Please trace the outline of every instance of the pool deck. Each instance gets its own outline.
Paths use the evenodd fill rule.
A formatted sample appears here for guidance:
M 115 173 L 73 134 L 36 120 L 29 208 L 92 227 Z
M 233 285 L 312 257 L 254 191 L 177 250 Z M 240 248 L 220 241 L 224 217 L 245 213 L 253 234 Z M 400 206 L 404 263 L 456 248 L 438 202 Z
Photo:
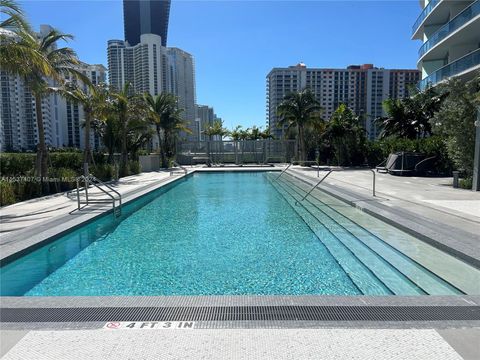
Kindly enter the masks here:
M 0 298 L 2 317 L 18 316 L 18 320 L 11 322 L 3 320 L 0 331 L 0 357 L 7 359 L 81 359 L 166 358 L 250 359 L 254 358 L 317 359 L 321 353 L 324 358 L 353 359 L 480 359 L 480 320 L 443 320 L 400 319 L 403 310 L 414 308 L 425 310 L 452 311 L 479 309 L 480 296 L 378 297 L 325 297 L 321 296 L 277 297 L 205 297 L 81 297 L 33 298 L 11 297 Z M 372 172 L 362 170 L 347 170 L 332 173 L 321 186 L 323 190 L 400 227 L 409 227 L 417 236 L 423 234 L 426 242 L 436 239 L 435 246 L 445 249 L 475 264 L 480 261 L 480 249 L 478 231 L 480 227 L 480 193 L 450 188 L 448 178 L 406 178 L 376 173 L 376 198 L 371 195 Z M 100 215 L 109 210 L 110 206 L 91 207 L 78 211 L 75 198 L 61 194 L 0 208 L 0 259 Z M 149 308 L 170 308 L 176 314 L 183 314 L 186 320 L 198 316 L 194 329 L 122 330 L 105 330 L 101 311 L 105 310 L 109 321 L 119 320 L 113 315 L 125 309 L 132 311 L 129 320 L 145 321 L 145 310 Z M 181 177 L 161 171 L 127 177 L 114 184 L 126 202 Z M 34 316 L 48 316 L 48 308 L 66 314 L 64 321 L 32 321 L 28 309 L 40 310 Z M 292 166 L 292 173 L 313 184 L 317 179 L 317 170 Z M 265 171 L 273 168 L 207 168 L 193 167 L 188 171 Z M 244 320 L 228 320 L 232 310 L 248 312 Z M 314 316 L 310 313 L 314 307 L 339 311 L 335 316 L 328 311 Z M 296 321 L 292 319 L 292 309 L 303 309 Z M 341 321 L 334 321 L 328 317 L 340 316 Z M 280 313 L 271 313 L 272 305 Z M 391 309 L 381 315 L 379 309 Z M 350 314 L 344 309 L 356 309 Z

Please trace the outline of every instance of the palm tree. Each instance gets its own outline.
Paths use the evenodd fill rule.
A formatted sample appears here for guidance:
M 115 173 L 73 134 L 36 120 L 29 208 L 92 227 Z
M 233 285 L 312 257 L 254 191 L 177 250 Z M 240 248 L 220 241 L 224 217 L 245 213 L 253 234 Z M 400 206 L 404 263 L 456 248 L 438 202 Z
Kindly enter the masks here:
M 215 120 L 212 124 L 207 124 L 203 132 L 209 139 L 207 142 L 207 155 L 210 159 L 210 143 L 213 139 L 215 137 L 219 137 L 221 141 L 223 138 L 229 134 L 229 132 L 223 125 L 223 121 L 219 120 Z
M 388 116 L 376 118 L 375 122 L 380 123 L 382 129 L 380 133 L 380 138 L 384 138 L 390 136 L 395 136 L 412 139 L 416 138 L 416 132 L 412 122 L 409 116 L 409 111 L 403 101 L 399 99 L 388 99 L 383 102 L 384 111 Z
M 306 159 L 305 138 L 305 128 L 321 120 L 320 115 L 321 108 L 319 103 L 315 98 L 314 94 L 308 89 L 301 91 L 288 94 L 277 108 L 277 112 L 280 119 L 277 126 L 287 126 L 287 130 L 292 128 L 296 128 L 298 135 L 298 143 L 300 159 L 302 161 Z
M 267 126 L 265 130 L 260 132 L 260 137 L 265 140 L 269 139 L 273 139 L 274 137 L 272 133 L 271 132 L 270 127 Z
M 101 122 L 106 120 L 110 110 L 108 100 L 109 95 L 108 90 L 105 84 L 93 85 L 89 82 L 83 89 L 75 86 L 70 90 L 65 91 L 67 99 L 82 105 L 85 118 L 84 121 L 84 151 L 83 162 L 84 174 L 85 176 L 89 175 L 89 163 L 92 158 L 92 155 L 90 143 L 90 133 L 92 122 L 97 121 Z
M 54 69 L 50 65 L 44 55 L 38 51 L 37 40 L 24 16 L 23 11 L 16 1 L 10 0 L 0 0 L 0 68 L 5 71 L 11 74 L 25 76 L 31 73 L 33 68 L 47 76 L 51 76 Z
M 48 153 L 45 141 L 45 136 L 42 112 L 42 102 L 45 97 L 53 91 L 57 91 L 59 87 L 52 87 L 50 83 L 54 82 L 62 87 L 65 82 L 66 77 L 78 78 L 85 82 L 88 81 L 85 76 L 75 69 L 79 61 L 73 49 L 67 47 L 57 48 L 56 43 L 60 40 L 67 41 L 73 38 L 71 35 L 61 33 L 54 28 L 45 35 L 37 38 L 35 34 L 23 31 L 21 36 L 17 43 L 19 46 L 28 47 L 38 55 L 44 59 L 44 64 L 38 64 L 36 58 L 23 58 L 24 67 L 21 73 L 25 78 L 28 87 L 32 93 L 35 100 L 35 110 L 37 122 L 38 140 L 37 150 L 36 173 L 41 176 L 42 183 L 47 174 L 48 167 L 47 166 Z
M 242 127 L 241 125 L 237 125 L 234 129 L 229 132 L 230 137 L 231 137 L 234 142 L 235 162 L 237 165 L 238 163 L 238 142 L 241 138 L 242 134 Z
M 13 31 L 16 31 L 22 28 L 28 28 L 28 25 L 25 20 L 23 12 L 21 8 L 15 1 L 9 0 L 0 0 L 0 13 L 3 14 L 1 18 L 0 25 L 0 29 L 5 29 Z
M 120 142 L 121 159 L 120 160 L 120 176 L 124 176 L 128 175 L 128 141 L 129 123 L 143 118 L 146 111 L 143 101 L 143 99 L 138 96 L 130 94 L 130 83 L 126 83 L 120 92 L 111 92 L 111 99 L 110 104 L 112 113 L 115 117 L 115 119 L 118 123 Z
M 345 104 L 341 104 L 332 115 L 324 133 L 324 137 L 328 140 L 334 149 L 337 162 L 337 165 L 350 165 L 353 163 L 361 161 L 357 158 L 363 156 L 362 149 L 365 139 L 365 130 L 361 127 L 359 117 L 349 108 Z
M 145 94 L 144 99 L 148 110 L 148 119 L 155 127 L 159 142 L 159 146 L 162 162 L 162 167 L 168 167 L 167 161 L 167 157 L 173 155 L 173 146 L 179 132 L 191 133 L 182 117 L 183 109 L 178 109 L 178 102 L 176 97 L 169 93 L 162 93 L 154 97 L 150 94 Z
M 378 118 L 374 121 L 381 124 L 382 128 L 380 135 L 381 138 L 391 136 L 395 136 L 409 139 L 413 139 L 430 136 L 432 132 L 430 121 L 439 110 L 444 100 L 448 94 L 444 92 L 439 94 L 436 89 L 429 87 L 422 92 L 414 91 L 412 96 L 402 99 L 397 100 L 393 99 L 388 99 L 384 101 L 383 106 L 387 116 Z

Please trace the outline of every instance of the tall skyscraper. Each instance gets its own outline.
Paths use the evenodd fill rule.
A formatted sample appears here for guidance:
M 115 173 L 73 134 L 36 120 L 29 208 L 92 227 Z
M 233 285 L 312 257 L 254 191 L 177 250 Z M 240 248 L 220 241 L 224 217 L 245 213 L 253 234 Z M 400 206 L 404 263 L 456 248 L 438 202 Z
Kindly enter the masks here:
M 167 48 L 168 62 L 168 78 L 169 87 L 168 91 L 178 97 L 178 103 L 180 108 L 184 109 L 183 116 L 193 134 L 186 135 L 186 137 L 192 140 L 199 138 L 200 134 L 195 122 L 196 118 L 196 96 L 195 81 L 194 60 L 192 55 L 178 48 Z
M 178 98 L 179 107 L 184 109 L 182 115 L 188 126 L 192 131 L 192 135 L 182 134 L 188 139 L 199 139 L 198 127 L 195 122 L 196 118 L 196 101 L 195 82 L 194 59 L 189 53 L 177 48 L 166 48 L 161 45 L 161 37 L 154 34 L 142 34 L 140 42 L 134 46 L 130 46 L 125 42 L 118 40 L 109 40 L 108 45 L 108 57 L 109 79 L 110 84 L 113 88 L 121 89 L 127 82 L 131 84 L 131 91 L 139 94 L 148 93 L 155 96 L 163 92 L 169 92 Z
M 267 76 L 267 123 L 276 138 L 284 137 L 284 129 L 277 126 L 279 120 L 277 114 L 277 107 L 288 93 L 309 89 L 314 93 L 315 97 L 319 102 L 323 110 L 322 116 L 327 121 L 342 102 L 352 109 L 358 115 L 364 119 L 367 136 L 371 139 L 377 138 L 379 130 L 373 120 L 377 117 L 383 115 L 382 102 L 389 97 L 396 98 L 402 98 L 408 95 L 408 86 L 415 86 L 421 74 L 416 70 L 390 70 L 375 67 L 371 64 L 355 65 L 350 66 L 345 69 L 308 68 L 305 64 L 301 63 L 287 68 L 273 68 Z
M 140 43 L 130 47 L 126 42 L 119 40 L 112 40 L 108 41 L 107 53 L 109 74 L 109 82 L 112 87 L 118 90 L 122 89 L 125 83 L 130 83 L 132 92 L 139 93 L 149 93 L 154 96 L 159 94 L 167 89 L 167 73 L 166 48 L 162 47 L 161 42 L 161 37 L 154 34 L 142 34 Z
M 140 43 L 140 36 L 143 34 L 155 34 L 161 37 L 162 46 L 167 46 L 167 40 L 170 6 L 171 0 L 124 0 L 123 3 L 125 40 L 130 46 L 134 46 Z
M 214 123 L 214 121 L 221 121 L 221 119 L 217 117 L 217 116 L 214 111 L 214 108 L 207 105 L 198 105 L 196 106 L 197 116 L 197 124 L 200 134 L 198 139 L 202 141 L 207 139 L 207 138 L 202 132 L 205 127 Z

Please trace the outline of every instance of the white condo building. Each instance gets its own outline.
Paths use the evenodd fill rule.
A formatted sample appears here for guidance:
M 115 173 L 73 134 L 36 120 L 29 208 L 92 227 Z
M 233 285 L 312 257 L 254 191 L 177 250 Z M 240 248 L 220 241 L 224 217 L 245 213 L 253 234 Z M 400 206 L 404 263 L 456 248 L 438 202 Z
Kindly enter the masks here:
M 127 42 L 119 40 L 109 40 L 108 45 L 108 57 L 109 79 L 110 85 L 120 90 L 126 83 L 130 83 L 135 93 L 149 93 L 154 96 L 166 91 L 178 97 L 179 107 L 184 109 L 183 116 L 193 134 L 186 136 L 190 139 L 198 139 L 198 126 L 196 126 L 196 103 L 195 80 L 194 61 L 192 55 L 178 48 L 169 48 L 162 46 L 162 41 L 160 35 L 150 34 L 141 34 L 139 43 L 132 47 Z
M 0 70 L 0 151 L 10 151 L 35 150 L 38 143 L 38 135 L 35 108 L 35 101 L 23 78 L 19 76 L 9 74 Z M 83 110 L 81 105 L 71 104 L 57 94 L 52 94 L 42 100 L 42 110 L 46 144 L 53 147 L 59 148 L 68 146 L 83 147 L 83 140 L 81 125 L 83 118 Z M 106 82 L 106 69 L 101 65 L 92 65 L 81 63 L 78 68 L 95 83 Z M 52 29 L 49 25 L 41 25 L 39 36 L 43 36 Z M 92 144 L 98 146 L 98 140 L 92 138 Z
M 420 0 L 421 12 L 412 29 L 412 39 L 421 40 L 422 44 L 419 50 L 418 68 L 422 74 L 422 79 L 419 84 L 420 89 L 424 89 L 428 84 L 433 85 L 455 76 L 467 80 L 473 77 L 474 73 L 480 69 L 480 1 L 446 0 Z
M 382 104 L 386 98 L 403 98 L 408 96 L 408 88 L 417 84 L 420 76 L 419 71 L 407 69 L 390 69 L 376 68 L 372 64 L 356 65 L 349 66 L 345 69 L 319 68 L 308 68 L 305 64 L 301 63 L 294 66 L 283 68 L 273 68 L 267 76 L 267 124 L 276 138 L 284 138 L 285 130 L 277 126 L 279 120 L 277 114 L 277 108 L 287 94 L 307 89 L 311 90 L 322 108 L 322 118 L 328 120 L 340 104 L 344 103 L 363 119 L 368 138 L 373 139 L 377 137 L 380 131 L 373 119 L 384 115 Z

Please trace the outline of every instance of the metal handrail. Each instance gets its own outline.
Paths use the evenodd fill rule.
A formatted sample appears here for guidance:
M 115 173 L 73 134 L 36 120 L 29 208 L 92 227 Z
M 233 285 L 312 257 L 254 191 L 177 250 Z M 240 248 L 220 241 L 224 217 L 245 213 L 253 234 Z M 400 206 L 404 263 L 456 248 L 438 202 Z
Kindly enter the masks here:
M 82 209 L 81 208 L 80 191 L 80 181 L 83 180 L 85 185 L 83 189 L 85 190 L 86 206 L 90 203 L 99 203 L 101 200 L 93 201 L 89 200 L 88 191 L 90 184 L 94 186 L 109 197 L 112 201 L 113 213 L 115 217 L 117 216 L 116 209 L 116 201 L 119 201 L 118 208 L 121 209 L 122 201 L 121 194 L 116 190 L 109 185 L 100 180 L 91 174 L 87 176 L 82 175 L 76 179 L 77 185 L 77 198 L 78 210 Z M 110 192 L 100 186 L 105 186 Z M 118 198 L 114 196 L 111 191 L 118 196 Z
M 284 174 L 282 173 L 285 173 L 293 164 L 294 163 L 290 163 L 285 169 L 281 171 L 280 175 L 276 178 L 274 179 L 277 180 Z
M 330 169 L 326 175 L 312 187 L 300 201 L 301 203 L 315 188 L 321 183 L 334 171 Z M 296 201 L 296 204 L 298 204 L 298 201 Z
M 278 180 L 290 167 L 296 163 L 309 164 L 317 164 L 317 177 L 319 177 L 320 165 L 318 161 L 308 161 L 294 160 L 290 162 L 290 163 L 280 174 L 275 180 Z
M 187 168 L 181 165 L 177 162 L 176 161 L 172 161 L 173 165 L 175 165 L 177 167 L 181 168 L 184 172 L 185 176 L 188 172 Z M 170 171 L 170 176 L 172 176 L 173 172 L 174 171 Z
M 306 199 L 307 196 L 319 185 L 333 172 L 336 171 L 344 171 L 343 169 L 341 170 L 337 170 L 329 169 L 327 174 L 310 189 L 306 194 L 300 201 L 301 202 Z M 376 175 L 374 170 L 372 169 L 368 169 L 372 174 L 373 175 L 372 180 L 372 196 L 376 198 Z M 298 201 L 296 201 L 296 204 L 298 204 Z

